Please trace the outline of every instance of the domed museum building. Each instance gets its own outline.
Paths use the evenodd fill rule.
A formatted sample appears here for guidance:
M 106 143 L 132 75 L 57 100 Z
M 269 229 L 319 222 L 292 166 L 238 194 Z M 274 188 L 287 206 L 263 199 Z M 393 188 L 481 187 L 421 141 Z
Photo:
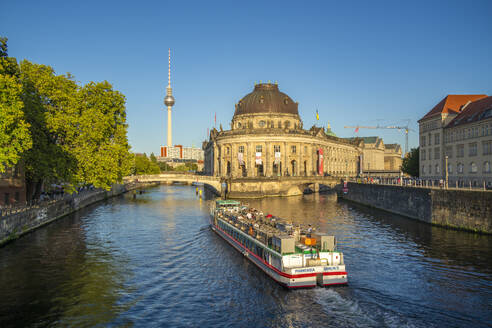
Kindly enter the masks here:
M 331 130 L 313 126 L 308 130 L 304 129 L 298 109 L 299 104 L 286 94 L 280 91 L 277 84 L 267 83 L 255 84 L 254 90 L 245 96 L 236 104 L 230 130 L 212 129 L 209 140 L 203 143 L 205 154 L 204 168 L 205 174 L 221 177 L 234 178 L 296 176 L 330 175 L 335 176 L 356 176 L 360 171 L 361 139 L 345 139 L 336 137 Z

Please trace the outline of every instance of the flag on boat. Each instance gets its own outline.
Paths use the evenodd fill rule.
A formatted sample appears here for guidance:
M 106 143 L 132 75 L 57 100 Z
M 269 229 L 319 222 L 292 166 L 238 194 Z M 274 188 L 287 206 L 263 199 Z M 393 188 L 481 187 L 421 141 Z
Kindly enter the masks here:
M 318 109 L 316 111 L 316 119 L 319 120 L 319 116 Z

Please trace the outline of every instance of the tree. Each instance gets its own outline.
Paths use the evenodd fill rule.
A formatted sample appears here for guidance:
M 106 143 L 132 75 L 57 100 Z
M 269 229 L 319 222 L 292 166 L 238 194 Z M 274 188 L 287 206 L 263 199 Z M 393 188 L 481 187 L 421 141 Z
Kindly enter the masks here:
M 146 154 L 142 154 L 144 155 L 134 155 L 135 157 L 135 166 L 134 173 L 137 175 L 154 174 L 158 174 L 160 173 L 160 169 L 158 165 L 147 158 Z
M 152 163 L 157 163 L 157 159 L 154 154 L 155 153 L 151 153 L 150 157 L 150 161 L 154 162 Z
M 30 130 L 33 141 L 33 147 L 23 155 L 25 164 L 27 197 L 35 199 L 39 197 L 41 189 L 44 183 L 67 182 L 73 186 L 74 182 L 73 177 L 76 167 L 76 159 L 66 148 L 66 144 L 71 135 L 66 131 L 75 126 L 76 114 L 74 109 L 75 97 L 77 90 L 77 85 L 70 76 L 56 76 L 53 69 L 49 66 L 33 64 L 26 60 L 20 63 L 20 78 L 23 88 L 22 98 L 23 98 L 25 116 L 30 125 Z
M 413 177 L 419 177 L 419 147 L 415 148 L 412 148 L 410 152 L 406 154 L 405 158 L 403 159 L 402 166 L 402 170 L 403 172 L 408 174 Z
M 109 189 L 113 183 L 122 181 L 123 177 L 129 174 L 132 162 L 127 139 L 127 126 L 126 121 L 125 98 L 120 92 L 113 90 L 112 85 L 106 81 L 98 83 L 91 82 L 79 90 L 75 106 L 79 115 L 75 120 L 76 124 L 67 133 L 68 144 L 67 151 L 71 151 L 77 162 L 75 181 L 82 183 L 90 183 L 97 187 Z
M 16 60 L 7 56 L 7 38 L 0 38 L 0 173 L 4 172 L 7 167 L 11 167 L 17 164 L 24 152 L 32 147 L 32 140 L 29 131 L 29 125 L 25 120 L 23 110 L 23 103 L 21 98 L 22 92 L 22 87 L 18 80 L 18 69 Z
M 159 167 L 161 172 L 166 171 L 172 171 L 175 169 L 167 163 L 165 162 L 158 162 Z
M 82 87 L 78 86 L 71 75 L 57 75 L 50 66 L 33 64 L 24 60 L 21 64 L 21 80 L 23 84 L 23 96 L 26 117 L 31 125 L 31 132 L 34 142 L 34 147 L 26 153 L 26 183 L 29 195 L 31 191 L 36 199 L 44 182 L 67 182 L 72 190 L 77 185 L 91 184 L 99 188 L 109 189 L 113 183 L 120 182 L 124 176 L 128 174 L 132 162 L 126 132 L 127 128 L 125 106 L 125 98 L 120 92 L 113 90 L 112 85 L 105 81 L 98 83 L 91 82 Z

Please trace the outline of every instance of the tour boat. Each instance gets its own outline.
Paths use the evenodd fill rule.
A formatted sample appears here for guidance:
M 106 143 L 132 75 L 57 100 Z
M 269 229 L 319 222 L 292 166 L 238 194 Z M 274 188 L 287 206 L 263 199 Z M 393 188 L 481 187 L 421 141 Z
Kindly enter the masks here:
M 347 284 L 347 274 L 342 253 L 336 250 L 336 238 L 323 233 L 312 232 L 311 228 L 306 229 L 270 215 L 264 215 L 260 211 L 241 205 L 240 201 L 230 200 L 217 200 L 211 209 L 211 228 L 219 235 L 278 283 L 288 288 L 306 288 L 319 286 L 342 285 Z

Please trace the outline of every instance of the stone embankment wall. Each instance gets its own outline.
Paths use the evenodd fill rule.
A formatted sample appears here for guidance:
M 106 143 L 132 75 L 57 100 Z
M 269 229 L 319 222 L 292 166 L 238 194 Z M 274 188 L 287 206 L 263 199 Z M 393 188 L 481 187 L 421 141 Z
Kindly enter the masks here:
M 144 187 L 150 185 L 155 185 L 150 183 L 137 184 L 133 184 L 127 185 L 115 185 L 110 191 L 99 191 L 85 192 L 79 195 L 73 197 L 69 197 L 38 206 L 34 206 L 28 209 L 11 214 L 7 216 L 0 217 L 0 246 L 1 246 L 31 231 L 96 202 L 118 195 L 131 190 Z
M 348 200 L 394 213 L 429 223 L 444 226 L 488 233 L 492 233 L 492 192 L 488 191 L 468 190 L 451 190 L 424 188 L 369 184 L 348 183 L 348 193 L 342 197 Z

